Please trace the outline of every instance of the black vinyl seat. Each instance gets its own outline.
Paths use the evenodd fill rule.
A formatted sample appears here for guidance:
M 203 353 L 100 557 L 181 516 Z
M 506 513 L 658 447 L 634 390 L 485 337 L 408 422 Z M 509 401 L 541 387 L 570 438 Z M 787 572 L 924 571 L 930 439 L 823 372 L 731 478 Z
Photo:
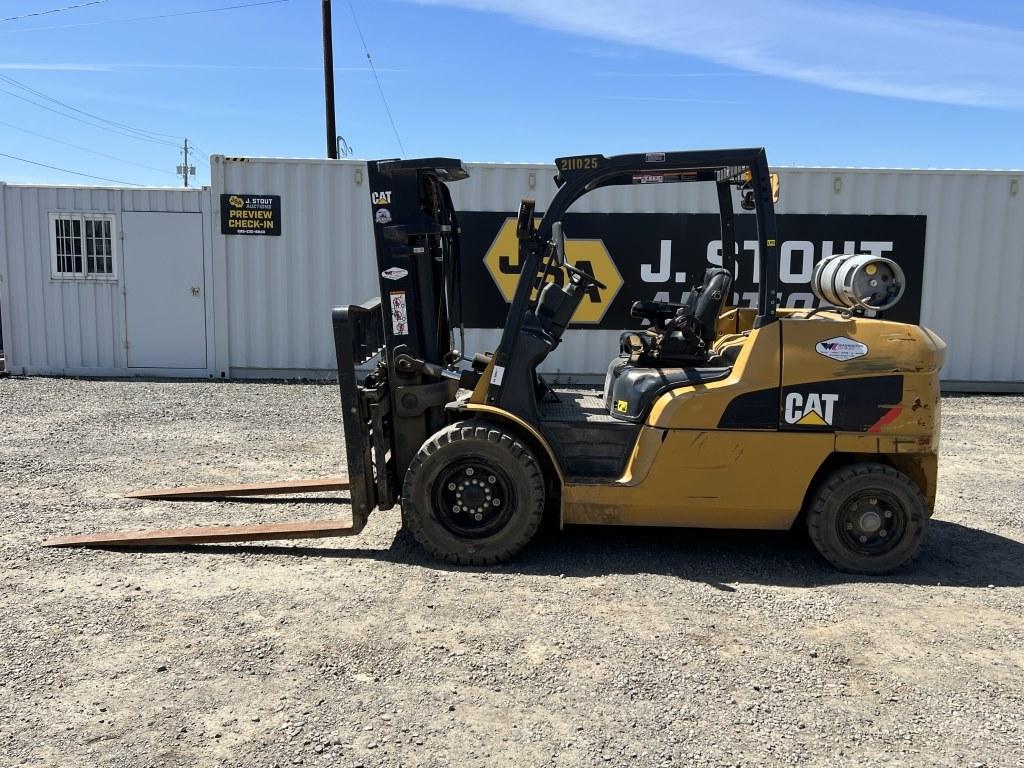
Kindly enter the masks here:
M 634 302 L 630 314 L 650 320 L 651 328 L 644 332 L 626 331 L 620 337 L 620 351 L 629 357 L 634 365 L 643 366 L 679 367 L 698 366 L 707 362 L 711 347 L 716 339 L 718 319 L 728 302 L 731 293 L 732 275 L 729 270 L 721 268 L 706 269 L 702 285 L 690 291 L 685 302 L 681 304 L 662 302 Z
M 648 319 L 652 325 L 644 331 L 626 331 L 620 338 L 621 355 L 612 361 L 607 371 L 604 395 L 610 415 L 619 420 L 636 423 L 643 422 L 657 397 L 675 388 L 698 385 L 727 378 L 736 355 L 711 359 L 711 350 L 716 338 L 718 320 L 729 299 L 732 283 L 731 271 L 720 268 L 706 269 L 702 285 L 690 291 L 685 302 L 681 304 L 662 302 L 636 302 L 631 309 L 632 315 Z

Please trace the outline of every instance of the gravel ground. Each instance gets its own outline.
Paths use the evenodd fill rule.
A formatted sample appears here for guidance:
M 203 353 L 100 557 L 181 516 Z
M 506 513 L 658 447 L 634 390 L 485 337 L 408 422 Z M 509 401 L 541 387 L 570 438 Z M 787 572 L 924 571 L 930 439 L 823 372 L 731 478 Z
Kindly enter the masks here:
M 579 528 L 547 533 L 512 564 L 490 570 L 449 568 L 426 560 L 399 527 L 398 511 L 376 513 L 360 538 L 128 552 L 42 549 L 41 539 L 59 534 L 127 528 L 340 516 L 345 511 L 323 499 L 251 503 L 169 503 L 121 499 L 126 490 L 156 485 L 298 478 L 337 473 L 342 463 L 336 387 L 323 385 L 126 382 L 0 379 L 0 709 L 0 765 L 105 766 L 575 766 L 608 765 L 1018 766 L 1024 764 L 1024 521 L 1022 517 L 1024 397 L 946 398 L 938 507 L 924 551 L 912 570 L 886 578 L 842 577 L 821 561 L 801 534 Z

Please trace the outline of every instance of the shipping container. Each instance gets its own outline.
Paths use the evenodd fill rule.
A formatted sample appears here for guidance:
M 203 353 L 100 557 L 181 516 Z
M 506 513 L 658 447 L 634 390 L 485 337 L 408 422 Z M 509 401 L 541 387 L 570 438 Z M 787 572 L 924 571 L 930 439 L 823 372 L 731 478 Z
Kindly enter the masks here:
M 13 373 L 106 376 L 121 375 L 200 376 L 227 375 L 226 361 L 219 369 L 214 344 L 214 278 L 211 259 L 209 190 L 15 185 L 0 184 L 0 302 L 7 370 Z
M 780 168 L 782 195 L 779 203 L 780 231 L 836 231 L 841 237 L 783 243 L 783 280 L 808 281 L 812 264 L 801 253 L 802 242 L 813 245 L 815 260 L 825 251 L 873 248 L 900 261 L 917 259 L 915 271 L 908 269 L 908 296 L 901 307 L 948 341 L 949 355 L 942 377 L 949 387 L 992 390 L 1019 389 L 1024 385 L 1024 310 L 1015 298 L 1024 286 L 1024 221 L 1019 172 L 995 171 Z M 212 157 L 213 195 L 232 193 L 281 195 L 282 232 L 279 237 L 215 236 L 214 247 L 226 255 L 228 278 L 231 374 L 242 376 L 329 372 L 334 367 L 329 312 L 333 305 L 362 302 L 378 293 L 365 165 L 359 161 L 290 160 Z M 578 201 L 571 213 L 629 215 L 618 228 L 636 224 L 638 251 L 614 253 L 619 272 L 654 273 L 661 238 L 644 231 L 649 214 L 714 214 L 718 205 L 710 185 L 654 184 L 597 190 Z M 470 178 L 450 185 L 466 239 L 486 246 L 494 230 L 480 230 L 491 219 L 473 213 L 515 214 L 520 198 L 533 197 L 542 212 L 556 192 L 554 165 L 467 163 Z M 600 376 L 617 347 L 617 329 L 569 332 L 561 346 L 545 361 L 544 370 L 563 378 Z M 666 286 L 625 279 L 618 304 L 655 296 L 664 287 L 675 301 L 686 284 L 673 276 Z M 500 332 L 491 327 L 469 330 L 466 352 L 494 349 Z M 463 287 L 464 294 L 494 294 L 488 271 L 477 267 Z M 886 252 L 893 232 L 910 247 Z M 662 217 L 650 226 L 673 227 L 674 217 Z M 483 254 L 464 245 L 463 254 L 481 259 Z M 859 227 L 879 235 L 858 238 Z
M 211 156 L 211 187 L 200 190 L 99 188 L 0 185 L 0 316 L 9 369 L 16 373 L 262 377 L 333 376 L 335 364 L 329 312 L 333 306 L 363 302 L 379 292 L 365 162 L 350 160 L 244 158 Z M 807 287 L 813 263 L 829 253 L 870 250 L 895 258 L 907 270 L 908 294 L 891 316 L 921 323 L 939 333 L 950 346 L 943 377 L 947 389 L 1024 390 L 1024 312 L 1016 298 L 1024 286 L 1024 228 L 1019 172 L 995 171 L 780 168 L 782 191 L 779 211 L 782 305 L 806 306 L 813 301 Z M 678 298 L 709 264 L 722 261 L 715 233 L 717 202 L 709 185 L 651 184 L 599 189 L 576 202 L 565 222 L 568 239 L 592 243 L 594 269 L 610 276 L 609 286 L 546 362 L 543 370 L 564 380 L 598 378 L 617 349 L 618 331 L 631 323 L 627 306 L 637 298 Z M 541 213 L 556 192 L 554 165 L 467 163 L 470 178 L 450 185 L 462 227 L 468 353 L 495 348 L 504 314 L 503 292 L 516 280 L 514 243 L 503 228 L 523 197 L 534 198 Z M 106 220 L 112 228 L 111 273 L 60 274 L 69 257 L 88 259 Z M 750 303 L 756 255 L 740 219 L 735 301 Z

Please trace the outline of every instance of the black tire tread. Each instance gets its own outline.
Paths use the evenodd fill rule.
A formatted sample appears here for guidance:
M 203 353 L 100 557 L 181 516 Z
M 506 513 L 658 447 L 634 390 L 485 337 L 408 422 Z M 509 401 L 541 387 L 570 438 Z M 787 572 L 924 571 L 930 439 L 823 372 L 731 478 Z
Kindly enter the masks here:
M 818 552 L 836 568 L 842 572 L 880 575 L 895 571 L 911 563 L 920 553 L 929 514 L 926 500 L 918 485 L 905 474 L 888 465 L 877 462 L 860 462 L 841 467 L 834 471 L 819 485 L 809 506 L 806 521 L 808 533 Z M 897 563 L 875 569 L 868 569 L 852 564 L 842 551 L 837 551 L 826 539 L 825 530 L 828 523 L 825 506 L 831 497 L 835 495 L 840 486 L 852 479 L 880 474 L 896 482 L 916 499 L 923 518 L 920 530 L 913 533 L 915 540 L 911 552 Z
M 496 424 L 475 419 L 450 425 L 436 433 L 424 443 L 411 463 L 404 479 L 402 500 L 403 522 L 413 536 L 428 554 L 449 564 L 477 566 L 492 565 L 508 561 L 528 544 L 540 526 L 544 511 L 545 494 L 543 473 L 537 460 L 527 446 L 513 434 Z M 501 546 L 499 550 L 483 553 L 452 552 L 437 546 L 424 531 L 424 518 L 431 511 L 419 509 L 413 493 L 413 484 L 425 461 L 450 444 L 470 440 L 482 440 L 498 446 L 525 470 L 530 484 L 529 488 L 520 490 L 519 496 L 523 498 L 531 497 L 534 501 L 525 509 L 519 510 L 517 514 L 526 516 L 526 524 L 518 535 Z

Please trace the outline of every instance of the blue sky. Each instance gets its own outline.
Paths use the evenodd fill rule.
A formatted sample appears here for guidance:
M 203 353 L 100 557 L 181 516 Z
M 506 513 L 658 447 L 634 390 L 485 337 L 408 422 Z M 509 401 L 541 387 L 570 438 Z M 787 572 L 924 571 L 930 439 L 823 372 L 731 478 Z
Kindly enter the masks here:
M 1024 168 L 1020 129 L 1024 100 L 1024 3 L 897 0 L 875 3 L 804 0 L 631 0 L 351 0 L 407 156 L 444 154 L 475 161 L 549 161 L 559 155 L 764 144 L 775 165 Z M 176 185 L 177 142 L 186 135 L 205 153 L 269 156 L 323 156 L 324 147 L 319 0 L 292 0 L 233 10 L 144 20 L 132 19 L 243 4 L 254 0 L 0 0 L 0 19 L 84 4 L 66 11 L 0 21 L 0 153 L 98 176 L 142 184 Z M 362 159 L 401 155 L 346 0 L 333 0 L 338 128 Z M 100 183 L 0 156 L 0 180 L 11 182 Z M 114 132 L 67 117 L 68 109 L 45 96 L 107 121 L 144 130 Z M 208 162 L 204 153 L 196 159 L 200 183 L 208 183 Z

